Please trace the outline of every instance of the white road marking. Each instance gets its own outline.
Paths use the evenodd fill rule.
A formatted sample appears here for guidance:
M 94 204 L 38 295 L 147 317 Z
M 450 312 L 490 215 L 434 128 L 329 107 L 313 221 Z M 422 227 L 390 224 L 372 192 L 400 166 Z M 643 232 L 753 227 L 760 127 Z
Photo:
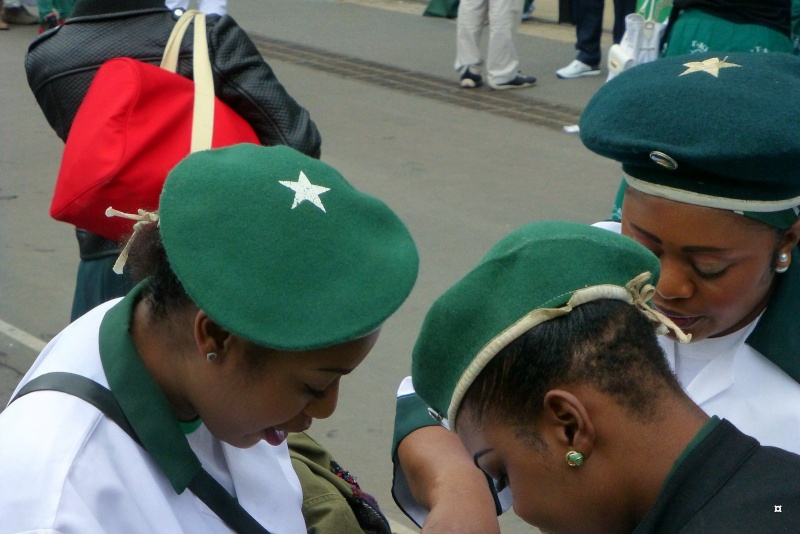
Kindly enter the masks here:
M 46 342 L 41 340 L 34 336 L 12 325 L 0 320 L 0 334 L 3 334 L 11 338 L 38 353 L 46 346 Z

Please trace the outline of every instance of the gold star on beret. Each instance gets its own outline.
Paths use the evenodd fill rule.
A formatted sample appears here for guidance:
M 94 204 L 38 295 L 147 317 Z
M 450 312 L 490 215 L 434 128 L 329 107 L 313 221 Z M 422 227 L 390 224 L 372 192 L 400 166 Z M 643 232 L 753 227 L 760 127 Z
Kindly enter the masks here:
M 719 58 L 715 57 L 703 61 L 684 63 L 684 66 L 688 67 L 686 71 L 682 72 L 679 76 L 690 74 L 696 72 L 705 72 L 715 77 L 719 77 L 719 70 L 723 68 L 736 67 L 741 67 L 741 65 L 727 62 L 728 56 L 721 60 Z

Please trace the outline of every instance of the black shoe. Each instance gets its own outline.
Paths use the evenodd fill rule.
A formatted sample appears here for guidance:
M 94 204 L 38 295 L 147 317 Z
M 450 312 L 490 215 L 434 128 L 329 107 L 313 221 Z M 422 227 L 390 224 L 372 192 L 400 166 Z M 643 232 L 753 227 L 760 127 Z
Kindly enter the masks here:
M 525 76 L 520 73 L 517 73 L 516 77 L 507 82 L 499 84 L 495 84 L 490 81 L 489 84 L 492 89 L 499 90 L 503 90 L 518 89 L 532 86 L 536 83 L 536 78 L 532 76 Z
M 38 18 L 27 11 L 24 7 L 20 6 L 21 7 L 6 7 L 4 13 L 3 18 L 8 24 L 19 25 L 31 25 L 38 24 Z
M 468 66 L 463 69 L 460 79 L 460 86 L 464 88 L 476 88 L 482 86 L 482 77 L 479 73 L 477 67 Z

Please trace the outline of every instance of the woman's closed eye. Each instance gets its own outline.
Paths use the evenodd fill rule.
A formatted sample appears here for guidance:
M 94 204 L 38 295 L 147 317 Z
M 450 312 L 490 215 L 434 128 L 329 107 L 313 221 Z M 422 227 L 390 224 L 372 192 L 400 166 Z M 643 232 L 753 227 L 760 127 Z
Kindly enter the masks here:
M 692 266 L 696 273 L 701 277 L 707 279 L 718 278 L 726 272 L 728 266 L 715 263 L 693 263 Z

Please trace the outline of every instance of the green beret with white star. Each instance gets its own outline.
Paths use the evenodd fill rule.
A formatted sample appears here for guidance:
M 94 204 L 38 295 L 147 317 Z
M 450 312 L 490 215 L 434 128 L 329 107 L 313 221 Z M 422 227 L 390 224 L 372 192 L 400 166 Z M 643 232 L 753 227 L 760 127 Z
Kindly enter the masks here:
M 629 186 L 649 194 L 685 203 L 744 212 L 776 212 L 800 205 L 800 138 L 797 134 L 800 116 L 800 58 L 783 53 L 732 53 L 728 54 L 695 54 L 665 58 L 630 69 L 600 88 L 587 105 L 580 120 L 580 138 L 591 151 L 620 162 Z
M 647 283 L 655 284 L 660 270 L 659 260 L 648 250 L 631 239 L 611 231 L 577 223 L 546 221 L 527 225 L 511 233 L 494 246 L 476 267 L 435 301 L 425 318 L 412 354 L 412 379 L 415 391 L 429 406 L 433 414 L 448 418 L 450 429 L 455 430 L 456 415 L 464 395 L 485 366 L 507 345 L 538 324 L 569 313 L 575 306 L 599 299 L 616 299 L 642 306 L 647 297 L 641 292 Z
M 169 263 L 191 299 L 215 321 L 238 336 L 262 346 L 291 351 L 310 350 L 349 341 L 373 332 L 404 302 L 413 287 L 418 273 L 418 253 L 408 229 L 394 212 L 380 200 L 355 189 L 332 167 L 286 146 L 267 147 L 245 144 L 191 154 L 175 167 L 168 176 L 159 203 L 160 232 Z

